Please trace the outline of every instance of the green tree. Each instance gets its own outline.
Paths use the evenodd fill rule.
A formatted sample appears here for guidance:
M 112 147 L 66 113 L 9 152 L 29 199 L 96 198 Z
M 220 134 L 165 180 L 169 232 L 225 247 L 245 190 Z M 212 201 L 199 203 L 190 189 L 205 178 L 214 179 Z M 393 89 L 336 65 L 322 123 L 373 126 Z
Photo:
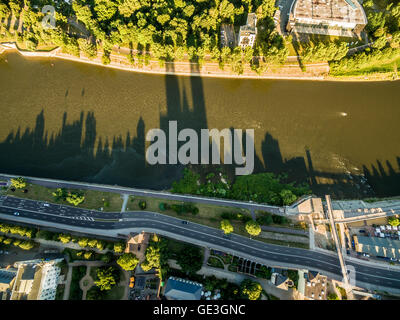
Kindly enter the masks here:
M 123 251 L 125 248 L 125 244 L 121 242 L 118 242 L 114 244 L 114 251 L 115 253 L 119 253 L 123 252 Z
M 293 203 L 297 198 L 295 194 L 290 190 L 285 189 L 280 192 L 280 196 L 284 205 L 289 205 Z
M 84 254 L 84 258 L 87 260 L 89 260 L 92 256 L 92 252 L 90 251 L 86 251 Z
M 118 265 L 120 265 L 123 270 L 129 271 L 134 270 L 139 262 L 138 258 L 133 254 L 131 253 L 124 253 L 119 257 L 117 261 Z
M 85 237 L 81 238 L 78 241 L 78 245 L 82 247 L 83 248 L 87 247 L 89 239 Z
M 69 243 L 71 240 L 71 235 L 67 234 L 60 234 L 58 237 L 59 241 L 61 241 L 63 243 Z
M 247 222 L 245 226 L 246 231 L 252 236 L 256 236 L 260 234 L 261 232 L 261 228 L 259 224 L 255 221 L 251 220 Z
M 85 39 L 80 38 L 80 39 L 76 40 L 78 41 L 79 48 L 81 52 L 82 51 L 85 56 L 91 59 L 97 57 L 97 50 L 96 45 L 93 44 Z
M 241 291 L 244 296 L 250 300 L 258 300 L 260 297 L 262 290 L 262 289 L 261 285 L 257 282 L 252 281 L 248 279 L 245 279 L 241 284 Z
M 33 248 L 35 244 L 33 241 L 24 241 L 19 244 L 19 247 L 24 250 L 29 250 Z
M 394 226 L 396 227 L 400 225 L 400 219 L 395 217 L 389 217 L 388 220 L 389 225 Z
M 93 283 L 102 291 L 109 290 L 116 285 L 118 280 L 117 277 L 117 271 L 115 268 L 111 267 L 103 267 L 97 269 L 97 280 Z
M 327 300 L 339 300 L 339 298 L 337 294 L 332 292 L 331 294 L 330 292 L 327 296 Z
M 88 241 L 88 246 L 92 248 L 96 247 L 97 243 L 97 239 L 92 239 Z
M 21 177 L 14 179 L 13 177 L 11 180 L 11 186 L 17 189 L 21 189 L 26 188 L 27 184 L 26 179 L 25 179 Z
M 232 225 L 229 220 L 224 219 L 224 220 L 221 221 L 221 229 L 223 230 L 224 234 L 229 234 L 229 233 L 233 232 L 234 229 Z
M 193 246 L 186 245 L 184 248 L 180 253 L 177 258 L 177 264 L 181 267 L 182 271 L 186 273 L 193 274 L 200 270 L 203 262 L 203 256 L 200 250 L 200 248 Z
M 83 202 L 85 198 L 84 196 L 78 193 L 76 193 L 68 192 L 66 199 L 67 202 L 76 206 Z

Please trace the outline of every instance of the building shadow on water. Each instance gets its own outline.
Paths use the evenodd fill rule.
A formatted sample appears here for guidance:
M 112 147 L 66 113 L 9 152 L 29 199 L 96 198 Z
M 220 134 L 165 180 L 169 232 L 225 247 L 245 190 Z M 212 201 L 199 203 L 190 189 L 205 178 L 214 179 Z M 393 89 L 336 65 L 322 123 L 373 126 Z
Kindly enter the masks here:
M 184 166 L 179 164 L 156 165 L 152 166 L 146 163 L 145 158 L 146 143 L 144 138 L 149 129 L 141 116 L 126 134 L 109 137 L 103 137 L 97 130 L 96 114 L 92 112 L 81 112 L 79 119 L 69 122 L 67 112 L 63 113 L 62 125 L 58 132 L 49 134 L 46 130 L 44 110 L 37 115 L 34 127 L 12 129 L 6 138 L 0 142 L 0 172 L 42 177 L 120 185 L 156 189 L 168 189 L 173 182 L 182 176 Z M 388 161 L 363 166 L 363 175 L 351 175 L 344 173 L 323 172 L 314 169 L 310 150 L 305 149 L 305 155 L 287 159 L 283 157 L 279 141 L 267 132 L 261 144 L 261 153 L 255 155 L 255 173 L 264 172 L 272 172 L 276 174 L 287 173 L 287 182 L 309 183 L 314 194 L 321 195 L 329 193 L 337 198 L 355 198 L 375 196 L 391 196 L 400 194 L 400 157 L 397 158 L 397 164 L 393 165 Z M 202 77 L 191 77 L 185 81 L 180 77 L 169 75 L 165 77 L 166 103 L 166 110 L 159 113 L 160 128 L 169 136 L 169 121 L 177 121 L 178 129 L 191 128 L 200 136 L 200 130 L 208 128 L 203 82 Z M 236 165 L 195 165 L 191 167 L 204 176 L 216 167 L 222 169 L 233 180 Z M 166 63 L 166 70 L 173 73 L 175 68 L 173 63 Z M 197 64 L 192 64 L 192 73 L 198 73 Z M 242 148 L 246 149 L 244 134 Z M 232 133 L 235 128 L 230 128 Z M 209 150 L 211 156 L 211 144 Z

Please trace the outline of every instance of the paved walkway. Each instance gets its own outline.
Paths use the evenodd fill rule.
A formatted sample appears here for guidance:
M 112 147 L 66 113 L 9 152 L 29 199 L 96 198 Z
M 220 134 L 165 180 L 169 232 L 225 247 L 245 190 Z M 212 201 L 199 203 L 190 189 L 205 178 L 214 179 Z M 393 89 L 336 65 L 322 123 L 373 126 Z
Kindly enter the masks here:
M 94 285 L 94 283 L 93 279 L 90 275 L 91 267 L 89 266 L 87 266 L 86 272 L 85 276 L 79 281 L 80 290 L 81 289 L 83 293 L 82 296 L 82 300 L 86 300 L 87 291 Z M 86 286 L 85 284 L 86 282 Z
M 79 283 L 84 295 L 83 294 L 82 300 L 86 300 L 86 296 L 87 290 L 89 290 L 91 286 L 86 288 L 86 290 L 82 289 L 85 288 L 85 287 L 81 285 L 83 279 L 90 275 L 90 267 L 97 267 L 105 265 L 106 263 L 102 261 L 76 261 L 68 263 L 68 270 L 67 277 L 65 282 L 65 286 L 63 300 L 69 300 L 70 284 L 71 284 L 72 274 L 72 268 L 78 266 L 85 266 L 87 267 L 87 271 L 85 276 L 81 279 Z
M 125 212 L 126 211 L 127 203 L 128 203 L 129 195 L 128 194 L 124 194 L 122 195 L 123 199 L 123 202 L 121 210 L 121 212 Z

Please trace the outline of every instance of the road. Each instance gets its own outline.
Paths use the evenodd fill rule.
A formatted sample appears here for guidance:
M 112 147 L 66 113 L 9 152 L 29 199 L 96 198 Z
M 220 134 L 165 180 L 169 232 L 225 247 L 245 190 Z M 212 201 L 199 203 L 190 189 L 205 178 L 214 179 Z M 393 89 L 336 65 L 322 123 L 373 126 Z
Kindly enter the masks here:
M 315 251 L 274 245 L 254 240 L 238 235 L 232 234 L 229 239 L 225 239 L 221 230 L 194 223 L 183 224 L 181 219 L 146 211 L 123 212 L 113 213 L 82 209 L 73 207 L 53 204 L 44 207 L 44 202 L 3 196 L 0 199 L 0 218 L 10 220 L 45 226 L 54 227 L 65 230 L 115 237 L 122 234 L 145 231 L 156 233 L 180 240 L 226 252 L 260 263 L 276 267 L 303 268 L 319 271 L 331 278 L 338 280 L 343 279 L 338 258 L 335 254 L 331 255 Z M 356 271 L 356 285 L 368 289 L 376 288 L 393 293 L 400 293 L 400 272 L 391 270 L 386 267 L 373 267 L 347 260 L 347 265 L 353 265 Z M 19 215 L 13 215 L 17 211 Z

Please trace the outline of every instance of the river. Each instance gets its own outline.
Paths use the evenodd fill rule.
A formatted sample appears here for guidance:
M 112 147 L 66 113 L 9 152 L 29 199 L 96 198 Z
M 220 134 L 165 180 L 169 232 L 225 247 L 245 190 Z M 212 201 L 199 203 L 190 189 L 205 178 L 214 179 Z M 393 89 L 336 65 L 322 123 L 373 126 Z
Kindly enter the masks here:
M 177 120 L 179 128 L 218 128 L 255 129 L 256 171 L 287 172 L 292 180 L 310 182 L 314 192 L 321 195 L 328 192 L 340 198 L 347 197 L 388 196 L 400 194 L 400 82 L 367 82 L 363 83 L 304 81 L 229 79 L 165 76 L 134 73 L 55 59 L 25 58 L 14 52 L 0 56 L 0 172 L 158 189 L 168 188 L 182 173 L 182 167 L 173 165 L 153 166 L 146 164 L 144 157 L 146 131 L 153 128 L 168 128 L 168 120 Z

